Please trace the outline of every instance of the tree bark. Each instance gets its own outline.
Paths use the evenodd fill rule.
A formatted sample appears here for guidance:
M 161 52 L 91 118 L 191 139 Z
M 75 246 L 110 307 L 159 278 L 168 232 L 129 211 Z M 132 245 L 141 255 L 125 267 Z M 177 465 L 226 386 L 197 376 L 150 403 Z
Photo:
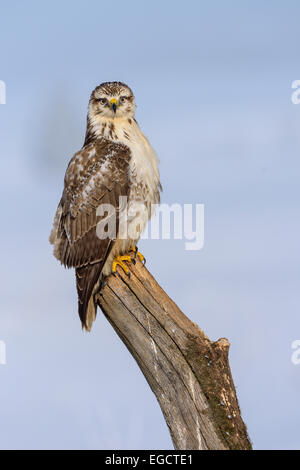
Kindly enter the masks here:
M 159 403 L 169 429 L 175 449 L 182 450 L 200 449 L 205 450 L 251 449 L 251 443 L 244 423 L 242 419 L 228 360 L 229 342 L 224 338 L 212 343 L 201 329 L 184 315 L 158 284 L 143 264 L 137 259 L 136 266 L 129 262 L 130 278 L 120 269 L 117 276 L 111 275 L 97 298 L 98 304 L 116 332 L 137 362 Z

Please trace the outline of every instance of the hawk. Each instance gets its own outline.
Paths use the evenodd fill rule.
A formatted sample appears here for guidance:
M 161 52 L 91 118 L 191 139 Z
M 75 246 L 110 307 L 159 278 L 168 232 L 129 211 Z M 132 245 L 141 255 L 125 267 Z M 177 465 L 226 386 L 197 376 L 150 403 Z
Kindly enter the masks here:
M 129 252 L 135 252 L 143 261 L 143 256 L 137 250 L 137 243 L 152 214 L 152 208 L 159 204 L 161 188 L 157 157 L 148 140 L 142 132 L 135 118 L 135 97 L 129 86 L 120 82 L 105 82 L 96 87 L 89 100 L 85 140 L 82 149 L 74 155 L 70 161 L 65 174 L 63 193 L 56 212 L 49 242 L 54 245 L 54 255 L 65 267 L 75 268 L 78 299 L 78 309 L 83 328 L 89 332 L 96 317 L 97 304 L 95 298 L 107 276 L 116 271 L 118 265 L 129 275 L 129 270 L 125 263 L 133 260 Z M 97 230 L 101 221 L 106 229 Z

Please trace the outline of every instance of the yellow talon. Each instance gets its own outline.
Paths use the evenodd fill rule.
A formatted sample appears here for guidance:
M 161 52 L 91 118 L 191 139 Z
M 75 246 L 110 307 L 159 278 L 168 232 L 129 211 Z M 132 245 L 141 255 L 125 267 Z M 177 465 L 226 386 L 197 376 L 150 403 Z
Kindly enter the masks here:
M 139 252 L 137 247 L 135 247 L 137 246 L 133 247 L 131 251 L 133 251 L 135 253 L 135 257 L 138 256 L 141 262 L 145 263 L 144 264 L 146 263 L 146 259 L 143 254 L 142 254 Z
M 112 270 L 113 273 L 115 273 L 117 269 L 117 265 L 118 265 L 122 268 L 126 275 L 129 275 L 130 273 L 129 269 L 124 262 L 127 261 L 132 261 L 131 257 L 128 255 L 120 255 L 116 257 L 115 257 L 113 261 Z

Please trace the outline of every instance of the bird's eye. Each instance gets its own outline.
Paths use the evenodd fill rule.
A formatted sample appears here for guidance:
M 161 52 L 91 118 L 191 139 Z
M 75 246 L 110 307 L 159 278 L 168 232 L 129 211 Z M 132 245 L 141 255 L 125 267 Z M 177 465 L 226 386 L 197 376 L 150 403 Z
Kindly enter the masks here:
M 105 105 L 107 103 L 107 99 L 106 98 L 102 98 L 98 100 L 101 105 Z
M 126 102 L 127 98 L 128 97 L 123 96 L 121 97 L 120 98 L 120 103 L 124 104 Z

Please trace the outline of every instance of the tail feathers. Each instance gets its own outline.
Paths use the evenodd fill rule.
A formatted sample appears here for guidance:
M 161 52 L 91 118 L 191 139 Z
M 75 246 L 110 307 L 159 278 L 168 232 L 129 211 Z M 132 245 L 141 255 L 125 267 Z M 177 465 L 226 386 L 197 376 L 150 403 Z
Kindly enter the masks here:
M 84 329 L 85 328 L 88 332 L 91 331 L 92 326 L 94 321 L 95 321 L 97 312 L 97 305 L 95 301 L 95 297 L 94 294 L 92 294 L 88 303 L 88 306 L 86 310 L 85 317 L 85 322 L 86 323 L 82 324 Z
M 97 306 L 95 299 L 95 294 L 99 285 L 100 281 L 102 267 L 102 263 L 94 263 L 96 264 L 84 266 L 76 269 L 76 283 L 78 295 L 78 312 L 82 323 L 82 327 L 88 331 L 90 331 L 93 323 L 96 318 Z

